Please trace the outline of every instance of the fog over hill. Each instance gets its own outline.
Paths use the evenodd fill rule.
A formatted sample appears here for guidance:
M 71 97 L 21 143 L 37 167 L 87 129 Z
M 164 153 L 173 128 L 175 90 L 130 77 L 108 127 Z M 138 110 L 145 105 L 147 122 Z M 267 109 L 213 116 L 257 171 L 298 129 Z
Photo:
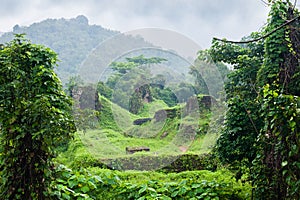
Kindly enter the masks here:
M 40 22 L 34 23 L 29 26 L 24 27 L 17 25 L 15 25 L 12 32 L 3 33 L 0 38 L 0 43 L 5 43 L 11 40 L 15 34 L 25 33 L 27 39 L 31 40 L 31 42 L 44 45 L 57 52 L 60 61 L 57 69 L 57 73 L 64 83 L 67 81 L 70 76 L 78 73 L 78 70 L 81 64 L 91 52 L 95 48 L 103 41 L 115 35 L 121 34 L 120 32 L 107 29 L 99 25 L 89 25 L 88 19 L 84 15 L 80 15 L 75 18 L 69 19 L 48 19 Z M 152 46 L 146 42 L 141 37 L 123 36 L 129 41 L 130 41 L 128 45 L 133 44 L 136 46 Z

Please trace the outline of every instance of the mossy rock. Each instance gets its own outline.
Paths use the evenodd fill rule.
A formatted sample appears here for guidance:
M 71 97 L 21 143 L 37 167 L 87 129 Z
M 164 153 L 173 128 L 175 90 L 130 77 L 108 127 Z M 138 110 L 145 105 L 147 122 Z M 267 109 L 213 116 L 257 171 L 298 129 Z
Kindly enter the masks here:
M 199 155 L 195 154 L 185 154 L 181 155 L 138 155 L 127 157 L 118 158 L 112 159 L 106 159 L 101 161 L 106 164 L 108 168 L 116 170 L 133 170 L 150 171 L 154 170 L 164 172 L 180 172 L 185 171 L 206 170 L 215 171 L 219 164 L 218 159 L 214 158 L 211 154 L 203 154 Z
M 152 118 L 140 118 L 142 119 L 137 119 L 133 121 L 133 124 L 136 125 L 141 125 L 148 122 L 152 120 Z
M 180 112 L 180 108 L 178 107 L 172 107 L 174 108 L 170 108 L 159 110 L 155 113 L 154 118 L 157 122 L 163 121 L 167 118 L 172 119 L 180 116 L 181 115 Z

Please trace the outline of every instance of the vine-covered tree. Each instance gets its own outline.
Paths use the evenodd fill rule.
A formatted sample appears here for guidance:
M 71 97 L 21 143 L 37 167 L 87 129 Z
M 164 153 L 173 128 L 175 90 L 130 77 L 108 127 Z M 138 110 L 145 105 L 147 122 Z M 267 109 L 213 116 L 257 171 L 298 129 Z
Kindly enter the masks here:
M 154 87 L 154 84 L 150 84 L 146 81 L 151 79 L 151 70 L 148 68 L 152 65 L 159 64 L 167 60 L 163 58 L 157 57 L 151 57 L 147 58 L 142 55 L 132 57 L 127 57 L 125 62 L 111 62 L 110 66 L 114 72 L 107 80 L 106 84 L 110 89 L 114 91 L 113 100 L 117 104 L 135 114 L 137 114 L 142 108 L 144 104 L 143 101 L 152 102 L 153 96 L 151 88 Z M 129 97 L 128 101 L 125 100 Z M 144 82 L 146 84 L 140 84 Z M 165 87 L 160 85 L 159 87 Z M 164 82 L 164 80 L 160 80 L 163 82 Z M 133 91 L 133 93 L 129 93 Z
M 254 183 L 257 188 L 254 195 L 262 199 L 300 199 L 300 123 L 299 100 L 300 88 L 298 87 L 300 83 L 299 77 L 300 69 L 300 40 L 299 42 L 300 34 L 300 13 L 294 9 L 294 5 L 287 0 L 278 0 L 273 2 L 268 23 L 266 27 L 266 32 L 277 31 L 265 38 L 265 52 L 263 64 L 258 72 L 257 81 L 260 86 L 260 93 L 257 99 L 261 104 L 260 111 L 264 126 L 260 131 L 256 145 L 258 150 L 253 169 Z M 268 187 L 268 190 L 263 189 Z
M 229 75 L 229 80 L 226 86 L 228 110 L 226 116 L 226 126 L 217 143 L 217 151 L 223 161 L 232 162 L 246 159 L 248 168 L 250 167 L 255 199 L 300 199 L 300 128 L 299 97 L 300 91 L 299 87 L 300 61 L 300 39 L 300 14 L 289 0 L 270 0 L 271 6 L 268 22 L 262 33 L 253 35 L 249 40 L 238 42 L 216 39 L 211 50 L 212 57 L 217 60 L 221 60 L 234 65 L 235 70 Z
M 55 147 L 69 140 L 76 129 L 71 114 L 71 100 L 63 91 L 61 83 L 53 70 L 56 63 L 57 56 L 55 52 L 43 46 L 32 44 L 21 35 L 16 35 L 15 39 L 3 46 L 0 52 L 0 113 L 1 135 L 1 146 L 0 161 L 2 184 L 0 187 L 0 199 L 6 199 L 10 200 L 21 199 L 46 199 L 48 186 L 51 178 L 52 166 L 51 160 L 55 155 Z
M 221 160 L 227 163 L 239 162 L 243 159 L 249 167 L 256 154 L 256 150 L 253 146 L 259 133 L 259 130 L 262 125 L 258 110 L 259 106 L 258 102 L 256 100 L 258 88 L 256 82 L 257 73 L 263 62 L 264 51 L 263 48 L 263 42 L 261 39 L 259 42 L 239 45 L 217 41 L 214 41 L 210 53 L 212 57 L 215 61 L 221 61 L 229 64 L 233 66 L 234 70 L 228 75 L 228 79 L 225 83 L 226 101 L 228 108 L 225 118 L 225 126 L 217 143 L 217 149 Z M 253 33 L 248 37 L 243 39 L 243 40 L 261 37 L 259 33 Z

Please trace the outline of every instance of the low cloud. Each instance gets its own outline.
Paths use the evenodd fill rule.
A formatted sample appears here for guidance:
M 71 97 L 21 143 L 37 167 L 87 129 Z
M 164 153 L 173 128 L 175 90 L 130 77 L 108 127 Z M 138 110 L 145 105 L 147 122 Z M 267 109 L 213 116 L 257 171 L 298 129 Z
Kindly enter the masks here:
M 24 26 L 49 18 L 71 18 L 80 15 L 85 15 L 89 19 L 91 24 L 97 24 L 110 29 L 118 30 L 124 32 L 142 28 L 148 28 L 152 27 L 176 31 L 190 38 L 198 43 L 206 49 L 209 45 L 213 36 L 237 40 L 253 31 L 258 31 L 267 19 L 268 8 L 263 4 L 261 0 L 249 0 L 245 1 L 235 0 L 214 0 L 210 1 L 202 0 L 155 0 L 151 1 L 145 0 L 79 0 L 46 0 L 42 1 L 36 0 L 2 0 L 0 10 L 1 14 L 0 23 L 0 31 L 10 31 L 14 25 L 18 24 Z

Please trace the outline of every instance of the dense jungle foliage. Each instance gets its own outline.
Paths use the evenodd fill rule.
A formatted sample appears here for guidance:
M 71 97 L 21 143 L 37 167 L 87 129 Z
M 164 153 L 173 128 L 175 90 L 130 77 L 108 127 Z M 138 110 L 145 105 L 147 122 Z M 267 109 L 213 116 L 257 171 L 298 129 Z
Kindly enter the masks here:
M 2 39 L 10 42 L 0 45 L 0 122 L 1 126 L 0 165 L 0 199 L 138 199 L 276 199 L 300 199 L 300 115 L 299 111 L 300 61 L 300 13 L 289 0 L 269 0 L 270 10 L 268 21 L 262 31 L 253 33 L 239 41 L 213 38 L 211 49 L 199 51 L 197 60 L 192 63 L 174 58 L 162 50 L 147 55 L 144 51 L 131 53 L 109 63 L 109 76 L 95 83 L 87 83 L 75 73 L 87 52 L 105 38 L 118 32 L 105 30 L 98 26 L 89 26 L 86 18 L 82 16 L 69 20 L 49 20 L 26 27 L 14 26 L 14 33 L 27 32 L 28 37 L 41 37 L 34 42 L 45 44 L 43 39 L 52 40 L 48 45 L 60 55 L 46 47 L 32 43 L 21 34 L 4 33 Z M 65 78 L 65 89 L 54 71 L 58 56 L 62 61 L 60 67 L 69 74 Z M 76 34 L 70 43 L 65 38 L 66 30 L 76 33 L 77 26 L 88 39 L 80 41 Z M 131 42 L 126 43 L 137 47 L 146 43 L 142 38 L 131 38 Z M 55 40 L 36 32 L 48 29 L 55 32 Z M 185 67 L 181 74 L 171 73 L 180 68 L 181 64 Z M 234 69 L 229 71 L 228 64 Z M 42 26 L 46 29 L 35 28 Z

